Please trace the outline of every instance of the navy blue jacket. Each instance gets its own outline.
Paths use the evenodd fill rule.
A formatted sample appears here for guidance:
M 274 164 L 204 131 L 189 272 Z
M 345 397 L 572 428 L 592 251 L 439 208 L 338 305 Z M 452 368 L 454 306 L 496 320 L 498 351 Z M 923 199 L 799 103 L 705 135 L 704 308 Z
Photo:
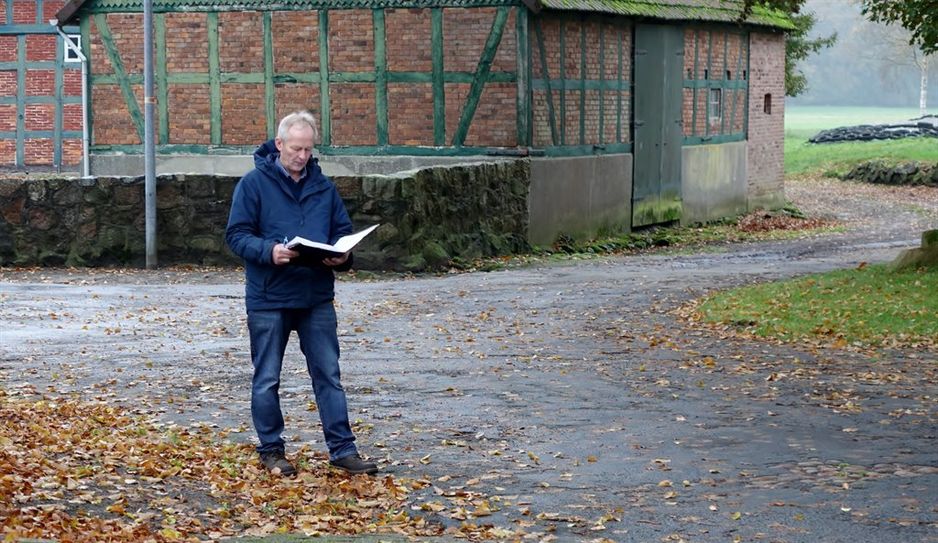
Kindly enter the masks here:
M 315 157 L 306 164 L 306 177 L 298 200 L 291 185 L 295 182 L 275 163 L 280 156 L 273 139 L 259 146 L 254 154 L 255 168 L 240 180 L 235 189 L 226 234 L 226 242 L 233 252 L 244 259 L 246 281 L 245 294 L 247 311 L 309 307 L 334 299 L 334 270 L 320 263 L 273 265 L 272 250 L 275 245 L 296 236 L 332 244 L 339 238 L 352 232 L 352 225 L 344 204 L 334 184 L 324 176 Z M 340 268 L 350 268 L 351 260 Z

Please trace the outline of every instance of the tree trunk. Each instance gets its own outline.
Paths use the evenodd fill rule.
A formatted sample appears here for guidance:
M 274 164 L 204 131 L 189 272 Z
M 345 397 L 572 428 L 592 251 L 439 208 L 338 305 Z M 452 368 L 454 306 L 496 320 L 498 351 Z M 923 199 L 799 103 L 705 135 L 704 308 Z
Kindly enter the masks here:
M 925 116 L 927 112 L 927 89 L 928 71 L 929 59 L 926 55 L 920 64 L 921 77 L 920 78 L 920 115 Z

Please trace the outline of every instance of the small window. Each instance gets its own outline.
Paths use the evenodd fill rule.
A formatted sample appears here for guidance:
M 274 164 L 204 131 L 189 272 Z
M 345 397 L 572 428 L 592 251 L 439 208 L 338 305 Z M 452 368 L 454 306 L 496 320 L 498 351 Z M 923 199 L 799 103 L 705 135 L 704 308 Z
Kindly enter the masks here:
M 730 70 L 727 70 L 726 73 L 726 80 L 732 80 L 732 74 Z
M 772 96 L 770 93 L 764 95 L 763 106 L 763 110 L 765 114 L 772 114 Z
M 709 79 L 709 71 L 708 69 L 704 69 L 704 79 L 707 80 Z
M 720 122 L 722 115 L 723 106 L 722 101 L 722 89 L 718 88 L 713 88 L 709 90 L 708 109 L 708 118 L 711 123 Z
M 742 75 L 742 79 L 745 80 L 747 79 L 747 70 L 743 70 Z
M 72 47 L 68 46 L 68 44 L 65 44 L 65 48 L 64 59 L 65 62 L 79 62 L 81 60 Z M 80 35 L 76 34 L 67 34 L 67 39 L 73 44 L 80 50 L 81 44 Z

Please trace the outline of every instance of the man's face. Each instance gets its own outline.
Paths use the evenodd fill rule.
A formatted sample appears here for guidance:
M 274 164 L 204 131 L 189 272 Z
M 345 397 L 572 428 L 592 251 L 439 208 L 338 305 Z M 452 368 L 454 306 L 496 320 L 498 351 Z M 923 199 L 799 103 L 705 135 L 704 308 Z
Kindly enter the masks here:
M 283 166 L 291 175 L 299 175 L 309 160 L 313 149 L 313 131 L 310 126 L 303 124 L 296 124 L 287 133 L 285 138 L 276 138 L 275 143 L 277 148 L 281 153 L 280 159 Z

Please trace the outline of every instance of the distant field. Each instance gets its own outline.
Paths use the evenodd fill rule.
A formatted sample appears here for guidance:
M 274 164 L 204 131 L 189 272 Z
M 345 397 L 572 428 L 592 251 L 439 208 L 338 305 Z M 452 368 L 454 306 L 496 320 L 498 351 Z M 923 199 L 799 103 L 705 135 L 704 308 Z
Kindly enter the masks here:
M 921 116 L 917 108 L 842 107 L 824 106 L 808 106 L 796 107 L 786 106 L 785 117 L 785 130 L 786 136 L 802 137 L 806 140 L 821 130 L 846 126 L 865 124 L 876 124 L 897 123 Z
M 785 120 L 785 174 L 795 174 L 815 171 L 843 173 L 853 165 L 865 161 L 879 159 L 891 162 L 910 161 L 921 161 L 938 162 L 938 138 L 928 138 L 922 137 L 883 141 L 864 141 L 827 144 L 811 144 L 806 141 L 820 131 L 826 129 L 864 124 L 885 124 L 899 123 L 921 116 L 918 108 L 831 107 L 824 106 L 807 106 L 803 107 L 786 107 Z M 932 108 L 931 113 L 938 113 Z

